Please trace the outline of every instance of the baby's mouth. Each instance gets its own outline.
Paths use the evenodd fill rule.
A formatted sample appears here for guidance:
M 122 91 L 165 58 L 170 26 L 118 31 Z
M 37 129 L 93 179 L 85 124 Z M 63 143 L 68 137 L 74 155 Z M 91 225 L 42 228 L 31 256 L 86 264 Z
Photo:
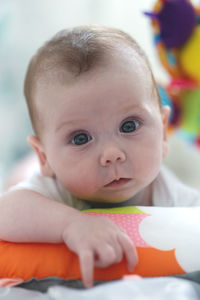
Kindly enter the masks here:
M 104 186 L 105 187 L 112 187 L 110 188 L 114 187 L 113 188 L 117 187 L 121 187 L 127 183 L 132 179 L 128 178 L 121 178 L 118 180 L 114 180 Z

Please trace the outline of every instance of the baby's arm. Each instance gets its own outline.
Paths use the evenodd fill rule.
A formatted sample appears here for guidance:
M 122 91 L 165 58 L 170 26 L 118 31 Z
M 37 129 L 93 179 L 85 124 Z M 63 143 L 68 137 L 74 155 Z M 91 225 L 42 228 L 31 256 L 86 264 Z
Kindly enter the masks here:
M 3 195 L 0 199 L 0 239 L 15 242 L 44 242 L 59 243 L 63 242 L 73 251 L 79 256 L 81 271 L 84 284 L 88 287 L 92 285 L 93 279 L 93 266 L 105 267 L 117 262 L 121 261 L 123 254 L 125 254 L 129 270 L 133 270 L 137 262 L 137 256 L 135 248 L 132 242 L 123 230 L 106 217 L 97 217 L 89 216 L 75 209 L 63 204 L 47 198 L 38 193 L 27 190 L 18 190 L 16 191 L 11 191 Z

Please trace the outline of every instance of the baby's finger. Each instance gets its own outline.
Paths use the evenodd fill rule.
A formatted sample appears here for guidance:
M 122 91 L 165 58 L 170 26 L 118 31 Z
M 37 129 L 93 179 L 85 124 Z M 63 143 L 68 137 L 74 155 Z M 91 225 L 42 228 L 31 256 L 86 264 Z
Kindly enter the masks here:
M 112 245 L 106 244 L 99 247 L 96 250 L 97 258 L 95 260 L 95 266 L 98 267 L 103 268 L 108 266 L 116 262 L 117 260 L 117 255 L 115 250 Z
M 136 266 L 138 262 L 138 257 L 137 253 L 136 248 L 133 243 L 130 239 L 126 234 L 122 234 L 118 236 L 119 243 L 120 243 L 125 254 L 127 262 L 128 269 L 131 273 L 133 271 Z
M 92 251 L 88 250 L 85 250 L 81 252 L 79 256 L 80 262 L 81 272 L 82 278 L 84 285 L 84 286 L 88 288 L 93 286 L 93 280 L 94 262 L 94 256 Z

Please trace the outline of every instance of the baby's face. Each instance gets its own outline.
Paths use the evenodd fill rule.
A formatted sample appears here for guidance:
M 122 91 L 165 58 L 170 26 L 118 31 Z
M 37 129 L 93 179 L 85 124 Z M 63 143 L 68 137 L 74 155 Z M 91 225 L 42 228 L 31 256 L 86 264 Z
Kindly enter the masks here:
M 43 101 L 46 107 L 44 114 L 44 127 L 41 145 L 43 156 L 42 170 L 45 175 L 57 177 L 64 187 L 79 198 L 92 201 L 111 202 L 120 202 L 129 199 L 152 182 L 159 172 L 162 159 L 165 153 L 166 145 L 165 134 L 168 115 L 168 109 L 164 108 L 160 112 L 158 101 L 153 90 L 151 78 L 147 68 L 141 67 L 141 63 L 132 62 L 128 65 L 123 62 L 95 72 L 86 73 L 77 78 L 77 80 L 67 86 L 56 84 L 45 89 L 40 89 L 37 95 L 37 101 Z

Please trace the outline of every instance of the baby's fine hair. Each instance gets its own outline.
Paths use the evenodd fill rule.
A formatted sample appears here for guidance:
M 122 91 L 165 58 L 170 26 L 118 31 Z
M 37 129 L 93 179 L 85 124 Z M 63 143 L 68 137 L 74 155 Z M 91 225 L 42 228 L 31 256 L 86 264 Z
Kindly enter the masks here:
M 130 35 L 118 29 L 103 26 L 92 25 L 88 26 L 82 26 L 61 30 L 41 47 L 33 57 L 30 62 L 27 71 L 24 86 L 24 92 L 33 128 L 36 134 L 39 135 L 39 127 L 40 113 L 36 107 L 34 99 L 34 95 L 38 82 L 50 78 L 49 74 L 51 74 L 54 81 L 59 80 L 59 76 L 53 76 L 57 70 L 70 73 L 75 77 L 79 76 L 83 73 L 88 71 L 105 63 L 105 58 L 116 49 L 116 45 L 131 49 L 139 55 L 145 63 L 150 71 L 154 87 L 156 88 L 155 80 L 152 73 L 148 60 L 144 52 Z

